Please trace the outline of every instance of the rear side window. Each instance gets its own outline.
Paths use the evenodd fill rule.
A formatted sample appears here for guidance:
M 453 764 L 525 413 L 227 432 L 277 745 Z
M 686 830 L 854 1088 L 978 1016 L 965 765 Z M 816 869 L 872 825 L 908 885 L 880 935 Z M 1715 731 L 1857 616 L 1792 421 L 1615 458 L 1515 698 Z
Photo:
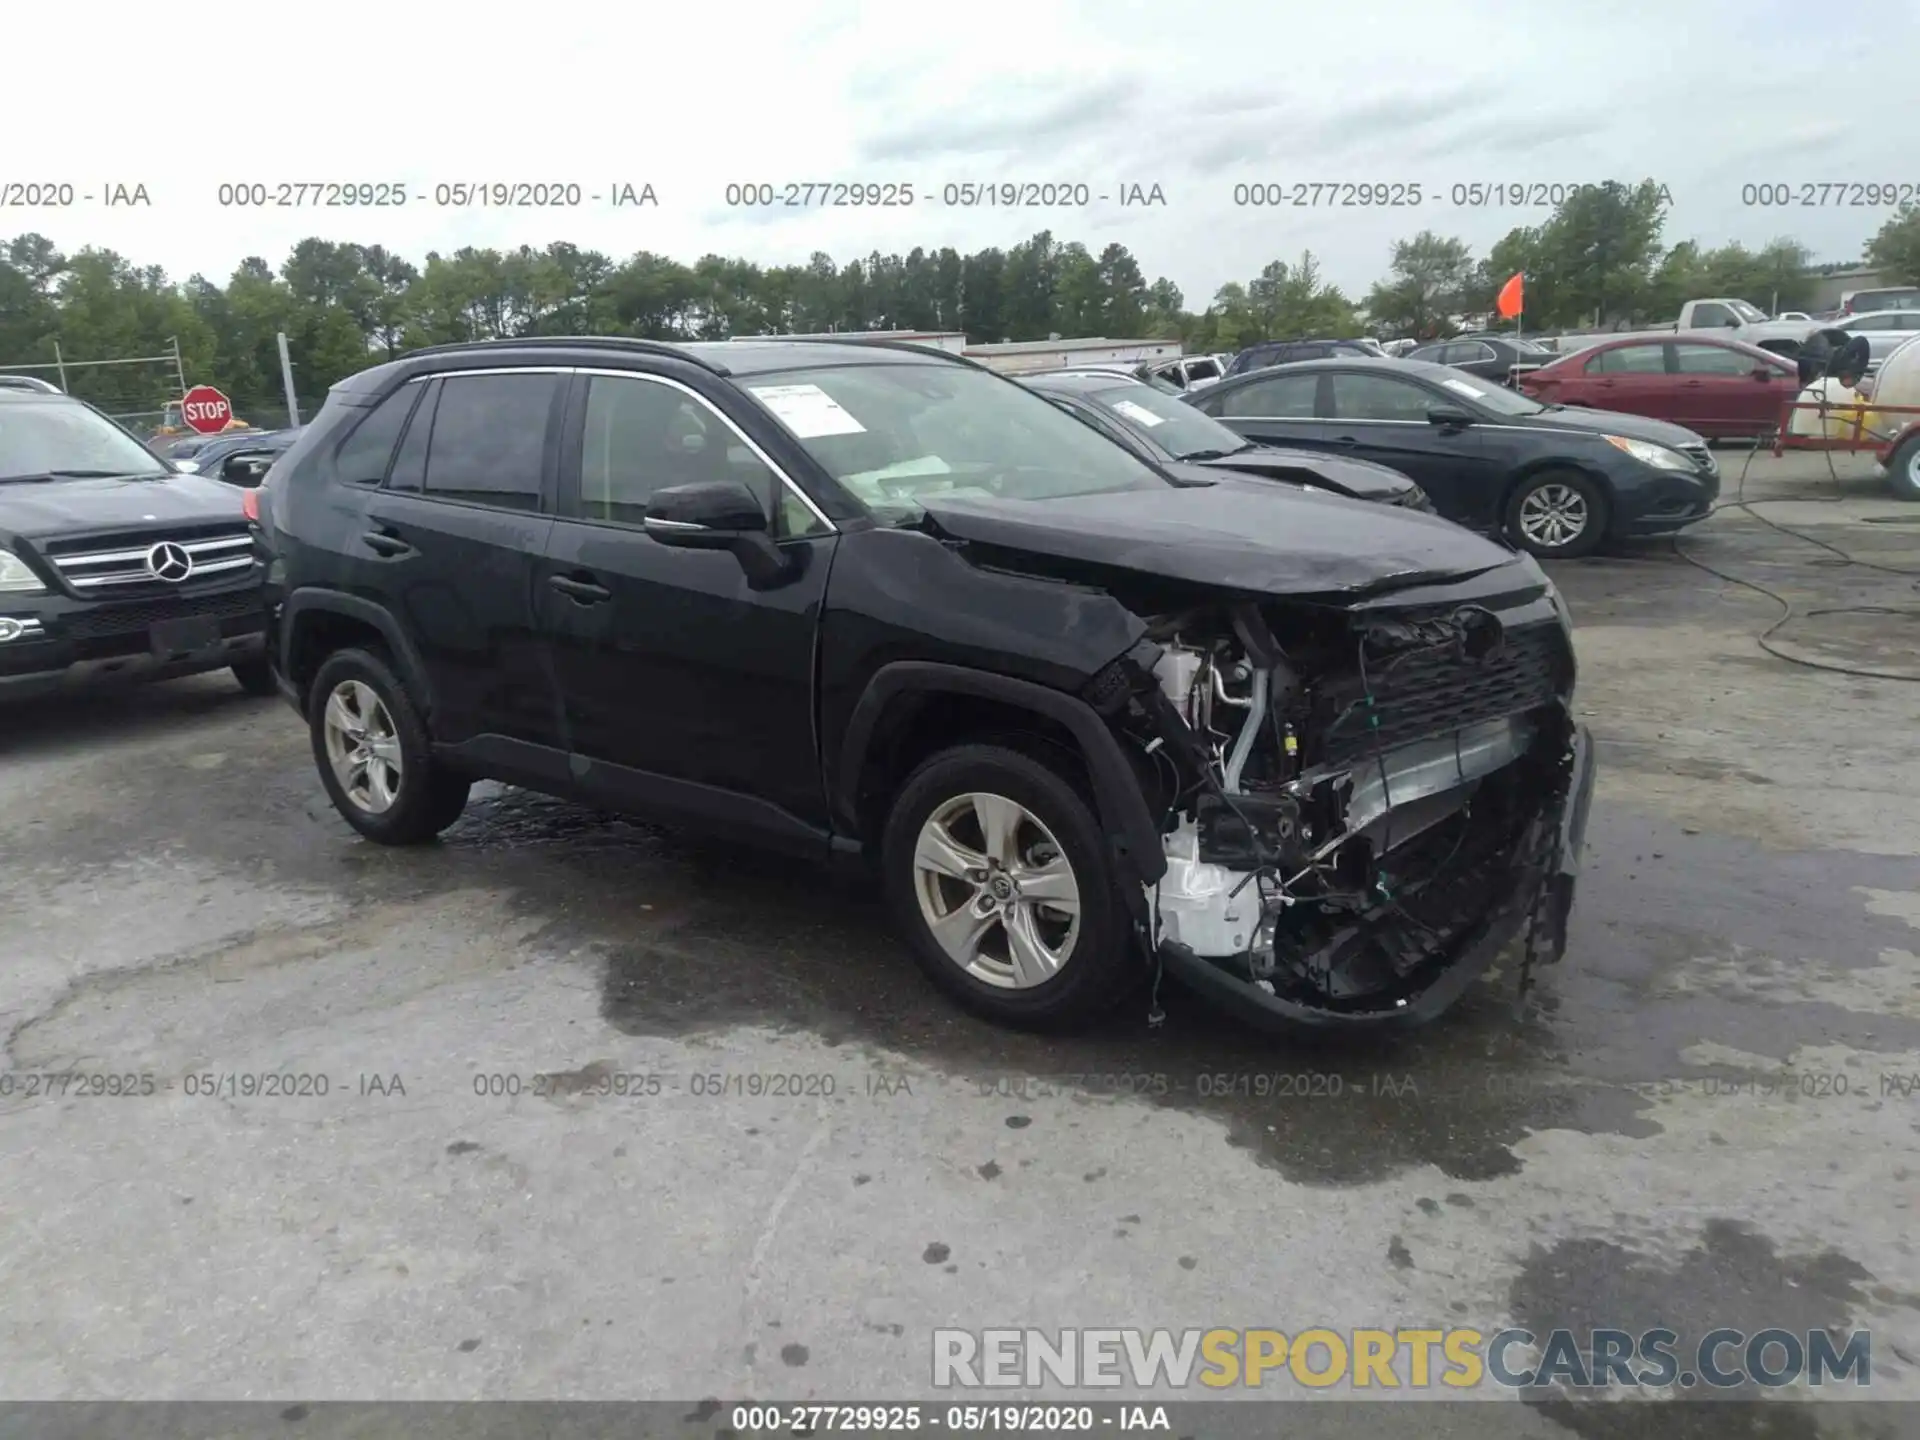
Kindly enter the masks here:
M 504 374 L 443 377 L 434 416 L 426 463 L 424 493 L 430 497 L 516 510 L 539 511 L 547 431 L 558 379 L 552 374 Z
M 347 484 L 378 485 L 385 480 L 396 445 L 419 393 L 419 387 L 410 385 L 402 387 L 363 417 L 336 450 L 334 466 L 336 477 Z
M 387 489 L 417 493 L 424 488 L 427 454 L 441 382 L 436 379 L 410 388 L 426 392 L 415 411 L 394 459 L 387 481 Z

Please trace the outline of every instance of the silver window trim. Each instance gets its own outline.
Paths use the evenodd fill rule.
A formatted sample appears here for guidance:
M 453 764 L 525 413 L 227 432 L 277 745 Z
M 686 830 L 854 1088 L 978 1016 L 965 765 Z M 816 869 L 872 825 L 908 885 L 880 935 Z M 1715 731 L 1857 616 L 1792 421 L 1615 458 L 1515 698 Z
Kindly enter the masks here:
M 728 416 L 697 390 L 674 378 L 644 371 L 584 366 L 526 365 L 438 370 L 408 378 L 407 384 L 418 384 L 431 380 L 480 375 L 523 374 L 549 374 L 599 376 L 647 382 L 666 386 L 691 398 L 713 414 L 775 475 L 785 490 L 799 500 L 829 534 L 839 534 L 839 528 L 797 482 Z

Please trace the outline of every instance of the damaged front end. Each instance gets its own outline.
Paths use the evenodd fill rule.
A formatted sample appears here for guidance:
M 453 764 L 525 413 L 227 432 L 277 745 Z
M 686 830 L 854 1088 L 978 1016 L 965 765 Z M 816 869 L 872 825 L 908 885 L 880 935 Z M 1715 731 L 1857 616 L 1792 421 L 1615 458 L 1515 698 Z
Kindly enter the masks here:
M 1160 827 L 1168 871 L 1146 894 L 1146 929 L 1163 964 L 1195 988 L 1253 1018 L 1295 1026 L 1426 1020 L 1446 1009 L 1516 939 L 1521 987 L 1537 965 L 1561 958 L 1593 779 L 1592 743 L 1569 709 L 1575 666 L 1563 610 L 1536 568 L 1532 584 L 1432 586 L 1371 600 L 1197 597 L 1195 604 L 1146 616 L 1148 637 L 1097 676 L 1085 695 L 1129 746 Z

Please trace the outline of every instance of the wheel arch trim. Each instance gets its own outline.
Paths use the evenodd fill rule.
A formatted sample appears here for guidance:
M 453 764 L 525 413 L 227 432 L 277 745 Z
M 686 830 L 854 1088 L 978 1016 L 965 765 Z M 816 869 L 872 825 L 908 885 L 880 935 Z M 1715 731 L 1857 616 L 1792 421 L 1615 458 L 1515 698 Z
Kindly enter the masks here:
M 1058 722 L 1074 737 L 1089 768 L 1094 785 L 1097 818 L 1113 852 L 1131 877 L 1142 885 L 1152 885 L 1166 873 L 1167 864 L 1159 833 L 1137 779 L 1113 733 L 1086 701 L 1033 682 L 938 662 L 898 661 L 883 666 L 872 675 L 851 714 L 841 743 L 832 797 L 837 825 L 853 835 L 859 832 L 859 787 L 874 737 L 889 706 L 904 695 L 929 693 L 972 696 L 1002 702 Z
M 379 632 L 387 645 L 395 665 L 423 722 L 433 712 L 433 695 L 423 660 L 397 620 L 382 606 L 366 598 L 316 587 L 296 588 L 286 598 L 280 619 L 279 650 L 283 666 L 290 665 L 301 620 L 306 615 L 329 614 L 364 622 Z M 309 696 L 302 692 L 303 707 Z

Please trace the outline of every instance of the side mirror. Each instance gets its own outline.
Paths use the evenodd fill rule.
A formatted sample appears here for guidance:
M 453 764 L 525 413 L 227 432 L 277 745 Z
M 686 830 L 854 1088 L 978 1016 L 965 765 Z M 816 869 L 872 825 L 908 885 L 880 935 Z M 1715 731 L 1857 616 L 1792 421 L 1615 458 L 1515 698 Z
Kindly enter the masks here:
M 646 533 L 656 542 L 675 548 L 731 551 L 739 561 L 754 589 L 767 588 L 788 579 L 792 573 L 792 562 L 772 542 L 768 519 L 760 499 L 738 481 L 712 481 L 665 488 L 653 493 L 642 521 Z
M 1754 380 L 1763 383 L 1770 382 L 1779 372 L 1769 367 L 1759 365 L 1752 370 L 1751 375 Z
M 1427 409 L 1427 419 L 1430 424 L 1444 428 L 1457 429 L 1472 424 L 1472 416 L 1460 407 L 1444 404 L 1436 404 Z
M 1729 328 L 1739 328 L 1740 322 L 1737 317 L 1730 316 L 1724 321 L 1724 325 Z

